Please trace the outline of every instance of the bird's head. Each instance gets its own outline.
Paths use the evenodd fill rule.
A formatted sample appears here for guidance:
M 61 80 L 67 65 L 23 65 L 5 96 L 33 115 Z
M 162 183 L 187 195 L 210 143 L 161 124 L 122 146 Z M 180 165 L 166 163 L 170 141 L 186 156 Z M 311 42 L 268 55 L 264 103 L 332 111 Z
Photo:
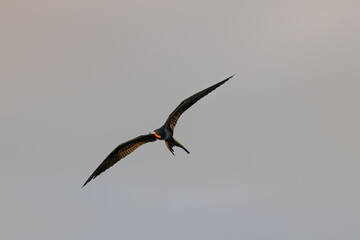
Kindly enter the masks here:
M 160 127 L 159 129 L 157 129 L 152 132 L 149 133 L 152 134 L 158 139 L 163 139 L 164 136 L 163 131 Z

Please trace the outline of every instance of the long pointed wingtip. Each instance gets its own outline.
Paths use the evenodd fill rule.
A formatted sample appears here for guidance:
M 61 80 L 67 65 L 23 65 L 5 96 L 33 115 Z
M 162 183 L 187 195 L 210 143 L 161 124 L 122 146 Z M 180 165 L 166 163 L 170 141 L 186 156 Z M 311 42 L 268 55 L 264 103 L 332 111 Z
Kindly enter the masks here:
M 229 77 L 221 81 L 222 84 L 226 82 L 230 79 L 236 75 L 234 74 Z
M 89 182 L 86 181 L 82 186 L 81 188 L 85 188 L 83 187 Z
M 91 177 L 87 179 L 85 183 L 83 184 L 81 188 L 82 188 L 89 182 L 93 179 L 92 175 Z
M 237 74 L 234 74 L 229 77 L 226 79 L 228 80 L 235 76 Z

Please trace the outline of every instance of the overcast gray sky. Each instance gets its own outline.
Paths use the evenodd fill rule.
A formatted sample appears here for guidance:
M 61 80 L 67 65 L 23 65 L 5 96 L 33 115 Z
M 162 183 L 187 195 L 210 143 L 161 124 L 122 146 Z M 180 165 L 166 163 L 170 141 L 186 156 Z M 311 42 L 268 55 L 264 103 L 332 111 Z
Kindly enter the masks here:
M 360 90 L 360 1 L 342 0 L 276 1 L 113 1 L 49 1 L 1 0 L 0 5 L 0 177 L 1 195 L 0 214 L 0 239 L 167 239 L 230 239 L 317 240 L 360 239 L 360 147 Z M 143 146 L 82 189 L 81 185 L 114 147 L 123 142 L 160 127 L 170 113 L 183 99 L 233 74 L 234 78 L 197 103 L 182 116 L 175 130 L 175 136 L 192 154 L 175 148 L 175 158 L 160 141 Z

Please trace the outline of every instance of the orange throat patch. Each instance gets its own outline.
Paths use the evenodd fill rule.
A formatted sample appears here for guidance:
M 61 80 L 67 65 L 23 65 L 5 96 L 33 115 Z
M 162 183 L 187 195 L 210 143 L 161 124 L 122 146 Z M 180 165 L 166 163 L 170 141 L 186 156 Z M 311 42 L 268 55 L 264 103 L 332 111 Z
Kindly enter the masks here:
M 155 133 L 155 135 L 154 133 L 155 137 L 159 138 L 160 140 L 161 138 L 161 136 Z

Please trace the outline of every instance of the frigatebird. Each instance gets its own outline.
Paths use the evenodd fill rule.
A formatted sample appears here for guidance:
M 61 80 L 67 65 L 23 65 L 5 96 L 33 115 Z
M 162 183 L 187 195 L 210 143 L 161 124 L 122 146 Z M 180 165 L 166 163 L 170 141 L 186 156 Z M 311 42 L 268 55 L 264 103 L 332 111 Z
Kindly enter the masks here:
M 176 140 L 173 136 L 175 126 L 178 120 L 183 113 L 199 100 L 226 82 L 235 75 L 233 75 L 193 95 L 181 102 L 178 106 L 169 116 L 165 123 L 159 128 L 150 133 L 145 135 L 141 135 L 135 138 L 121 144 L 116 147 L 103 161 L 96 169 L 86 181 L 82 187 L 83 187 L 90 181 L 111 167 L 120 160 L 125 157 L 132 152 L 142 145 L 149 142 L 153 142 L 157 140 L 164 140 L 166 145 L 170 152 L 174 155 L 174 151 L 173 148 L 174 146 L 182 148 L 185 152 L 190 153 L 185 147 Z

